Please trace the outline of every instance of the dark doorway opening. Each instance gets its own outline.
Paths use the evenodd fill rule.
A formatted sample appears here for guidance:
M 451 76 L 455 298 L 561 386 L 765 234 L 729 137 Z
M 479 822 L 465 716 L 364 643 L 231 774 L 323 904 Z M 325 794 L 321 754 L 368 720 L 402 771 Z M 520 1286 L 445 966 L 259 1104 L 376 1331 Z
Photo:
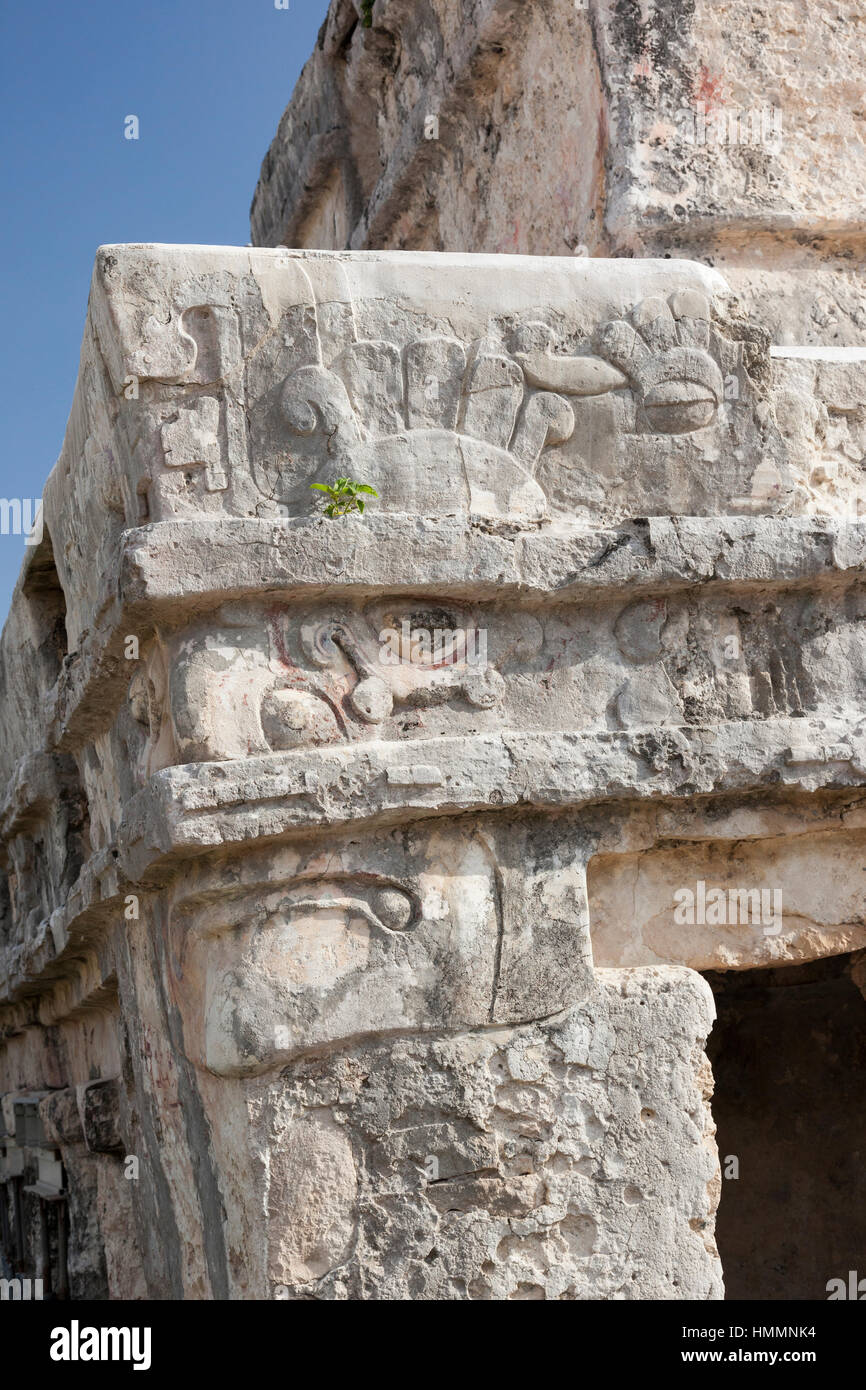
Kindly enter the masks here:
M 715 1079 L 713 1106 L 722 1173 L 733 1171 L 732 1157 L 738 1161 L 739 1177 L 724 1177 L 716 1231 L 728 1299 L 827 1300 L 830 1279 L 866 1278 L 866 1003 L 852 976 L 852 956 L 846 955 L 775 969 L 705 973 L 715 995 L 718 1018 L 707 1047 Z

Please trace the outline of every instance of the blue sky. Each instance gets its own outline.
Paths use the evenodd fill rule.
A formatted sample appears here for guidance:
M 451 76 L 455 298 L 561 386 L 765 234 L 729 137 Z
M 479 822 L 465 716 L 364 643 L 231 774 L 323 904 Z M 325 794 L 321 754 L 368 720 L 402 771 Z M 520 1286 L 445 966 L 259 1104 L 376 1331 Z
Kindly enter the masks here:
M 262 159 L 327 11 L 327 0 L 289 0 L 289 10 L 276 9 L 274 0 L 151 0 L 144 5 L 93 0 L 76 5 L 5 2 L 0 29 L 0 138 L 3 152 L 2 281 L 3 332 L 0 336 L 0 407 L 3 429 L 0 457 L 0 497 L 37 498 L 60 449 L 74 387 L 94 252 L 103 243 L 139 241 L 246 245 L 249 240 L 249 207 Z M 23 537 L 0 535 L 0 627 L 24 554 Z M 124 118 L 139 116 L 140 139 L 124 139 Z

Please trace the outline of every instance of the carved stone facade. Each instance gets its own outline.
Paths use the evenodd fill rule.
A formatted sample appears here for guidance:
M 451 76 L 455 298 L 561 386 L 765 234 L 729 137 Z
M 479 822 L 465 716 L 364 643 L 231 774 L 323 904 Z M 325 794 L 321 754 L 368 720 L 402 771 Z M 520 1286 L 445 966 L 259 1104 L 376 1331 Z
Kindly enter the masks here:
M 589 153 L 572 229 L 599 251 L 659 250 L 669 197 L 642 123 L 652 81 L 673 101 L 680 90 L 651 64 L 631 117 L 613 76 L 615 39 L 659 57 L 650 29 L 635 38 L 618 4 L 549 5 L 544 25 L 515 3 L 452 7 L 376 1 L 369 31 L 337 0 L 270 156 L 253 210 L 255 249 L 115 245 L 98 252 L 74 403 L 62 454 L 45 490 L 45 539 L 29 553 L 1 642 L 0 960 L 0 1240 L 14 1262 L 76 1298 L 294 1299 L 721 1299 L 725 1285 L 713 1229 L 722 1183 L 706 1045 L 719 999 L 726 1029 L 749 1011 L 728 976 L 832 966 L 860 1004 L 866 936 L 866 470 L 866 355 L 796 334 L 802 280 L 780 328 L 764 273 L 723 273 L 694 259 L 286 249 L 279 245 L 455 244 L 462 192 L 434 238 L 394 172 L 424 158 L 432 193 L 454 174 L 447 134 L 484 100 L 509 102 L 497 45 L 526 38 L 514 80 L 570 36 L 585 84 L 550 137 Z M 324 118 L 323 90 L 370 124 L 374 65 L 385 159 L 340 136 L 295 139 Z M 343 477 L 373 486 L 365 514 L 326 518 L 310 488 Z M 586 133 L 607 109 L 629 179 L 605 179 L 609 150 Z M 422 129 L 443 71 L 439 147 Z M 512 249 L 476 223 L 465 239 L 481 249 Z M 560 71 L 545 90 L 548 116 L 569 94 Z M 510 123 L 515 148 L 525 149 L 532 111 Z M 688 33 L 710 33 L 709 7 L 697 4 Z M 817 1264 L 812 1294 L 817 1299 L 838 1269 Z M 861 293 L 849 268 L 851 338 Z M 411 35 L 430 70 L 411 70 Z M 414 90 L 404 144 L 394 134 Z
M 16 1099 L 34 1095 L 46 1134 L 24 1154 L 58 1153 L 68 1186 L 70 1288 L 155 1297 L 430 1298 L 720 1297 L 721 1271 L 711 1232 L 719 1184 L 703 1044 L 712 1023 L 711 992 L 692 968 L 779 964 L 864 946 L 862 887 L 848 870 L 816 892 L 803 862 L 856 864 L 865 822 L 863 526 L 856 475 L 824 493 L 803 485 L 804 460 L 778 426 L 774 361 L 729 313 L 723 278 L 695 264 L 116 247 L 98 253 L 78 389 L 63 454 L 46 490 L 46 537 L 25 568 L 4 638 L 6 903 L 2 1069 L 10 1136 Z M 770 844 L 787 909 L 781 928 L 675 925 L 671 881 L 743 879 Z M 376 485 L 366 514 L 330 520 L 314 511 L 308 484 L 339 474 Z M 649 886 L 625 905 L 637 869 Z

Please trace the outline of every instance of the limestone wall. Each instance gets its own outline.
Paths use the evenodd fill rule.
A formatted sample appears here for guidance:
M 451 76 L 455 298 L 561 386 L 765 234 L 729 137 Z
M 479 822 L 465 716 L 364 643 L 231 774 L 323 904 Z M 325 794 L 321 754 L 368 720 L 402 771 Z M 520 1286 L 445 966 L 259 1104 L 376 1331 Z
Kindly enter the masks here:
M 862 253 L 865 160 L 862 52 L 866 8 L 860 0 L 757 6 L 747 0 L 695 0 L 674 4 L 653 0 L 639 7 L 621 0 L 550 0 L 528 5 L 512 0 L 376 0 L 368 28 L 353 0 L 335 0 L 264 163 L 251 210 L 255 244 L 565 254 L 581 244 L 590 256 L 707 252 L 726 264 L 752 264 L 759 243 L 765 260 L 801 264 L 814 252 L 850 260 Z
M 26 566 L 1 643 L 7 730 L 4 744 L 2 982 L 3 1193 L 10 1241 L 51 1201 L 49 1265 L 60 1276 L 61 1219 L 68 1222 L 67 1274 L 73 1296 L 224 1298 L 720 1298 L 723 1284 L 712 1232 L 719 1185 L 704 1044 L 713 1019 L 711 992 L 691 967 L 782 964 L 863 946 L 863 890 L 849 877 L 866 826 L 861 472 L 840 442 L 835 466 L 790 421 L 791 361 L 809 377 L 796 396 L 805 413 L 825 411 L 841 379 L 810 346 L 780 358 L 761 319 L 748 320 L 722 275 L 695 262 L 134 246 L 102 248 L 97 258 L 76 397 L 62 454 L 45 492 L 46 539 Z M 699 879 L 750 885 L 770 841 L 785 894 L 781 918 L 682 927 L 673 894 Z M 344 476 L 373 486 L 364 515 L 325 517 L 309 484 Z M 858 403 L 862 377 L 848 362 L 843 386 Z M 829 882 L 817 903 L 811 873 Z
M 413 249 L 601 257 L 687 256 L 724 271 L 746 316 L 761 323 L 777 345 L 863 346 L 866 315 L 863 280 L 866 151 L 862 73 L 866 10 L 863 0 L 757 5 L 745 0 L 559 0 L 377 0 L 366 28 L 355 0 L 332 0 L 326 23 L 267 152 L 250 211 L 253 244 L 333 249 Z M 792 427 L 824 437 L 826 420 L 805 418 L 792 406 Z M 847 411 L 845 385 L 830 411 L 830 435 Z M 792 365 L 791 390 L 810 385 L 810 370 Z

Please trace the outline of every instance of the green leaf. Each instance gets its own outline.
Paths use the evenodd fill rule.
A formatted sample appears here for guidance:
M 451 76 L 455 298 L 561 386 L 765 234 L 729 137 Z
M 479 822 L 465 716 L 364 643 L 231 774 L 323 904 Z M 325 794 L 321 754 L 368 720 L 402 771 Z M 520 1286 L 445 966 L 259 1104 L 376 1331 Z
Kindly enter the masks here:
M 372 486 L 347 477 L 338 477 L 332 484 L 315 483 L 309 484 L 309 488 L 326 494 L 328 500 L 326 505 L 321 498 L 321 514 L 332 519 L 348 515 L 354 512 L 364 516 L 365 504 L 359 500 L 359 494 L 363 494 L 378 497 L 378 492 Z

